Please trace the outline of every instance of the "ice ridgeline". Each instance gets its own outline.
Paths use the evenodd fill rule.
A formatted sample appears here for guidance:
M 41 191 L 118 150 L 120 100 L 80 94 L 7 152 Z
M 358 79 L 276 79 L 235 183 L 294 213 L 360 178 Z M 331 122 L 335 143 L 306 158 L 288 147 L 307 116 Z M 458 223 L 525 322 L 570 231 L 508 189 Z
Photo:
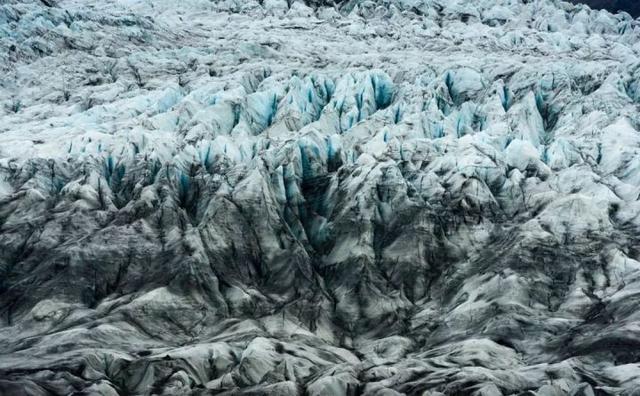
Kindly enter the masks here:
M 277 395 L 632 395 L 640 384 L 640 261 L 640 112 L 639 25 L 626 14 L 614 15 L 556 1 L 348 1 L 340 3 L 284 1 L 49 1 L 0 4 L 1 112 L 0 127 L 0 395 L 230 394 Z

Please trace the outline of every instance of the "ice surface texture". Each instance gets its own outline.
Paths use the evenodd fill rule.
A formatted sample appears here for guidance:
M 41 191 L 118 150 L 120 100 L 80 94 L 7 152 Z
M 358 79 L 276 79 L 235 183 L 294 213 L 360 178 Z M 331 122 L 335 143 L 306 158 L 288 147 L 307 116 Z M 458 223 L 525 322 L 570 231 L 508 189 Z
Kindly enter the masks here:
M 277 395 L 557 395 L 632 394 L 640 385 L 640 112 L 640 25 L 626 14 L 615 15 L 559 1 L 523 0 L 254 1 L 156 0 L 45 0 L 1 3 L 0 12 L 0 395 L 268 394 Z
M 569 0 L 574 3 L 579 3 L 586 4 L 593 8 L 602 9 L 606 9 L 613 12 L 624 11 L 635 17 L 640 16 L 640 3 L 635 0 Z

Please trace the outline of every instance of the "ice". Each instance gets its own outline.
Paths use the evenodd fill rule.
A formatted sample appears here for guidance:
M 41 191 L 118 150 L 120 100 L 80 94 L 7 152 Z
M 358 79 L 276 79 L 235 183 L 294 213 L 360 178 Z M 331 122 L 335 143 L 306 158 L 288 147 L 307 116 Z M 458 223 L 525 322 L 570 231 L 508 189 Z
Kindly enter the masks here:
M 637 387 L 637 297 L 640 266 L 637 248 L 640 214 L 639 24 L 630 17 L 554 0 L 237 1 L 46 1 L 2 4 L 0 12 L 0 142 L 0 332 L 0 393 L 183 394 L 415 394 L 627 394 Z

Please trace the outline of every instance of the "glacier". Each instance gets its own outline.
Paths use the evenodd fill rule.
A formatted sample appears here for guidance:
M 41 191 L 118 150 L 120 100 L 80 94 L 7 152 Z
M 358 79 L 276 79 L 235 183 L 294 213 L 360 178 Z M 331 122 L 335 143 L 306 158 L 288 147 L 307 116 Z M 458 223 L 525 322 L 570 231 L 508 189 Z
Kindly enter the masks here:
M 0 2 L 0 394 L 12 395 L 478 395 L 637 395 L 640 381 L 640 24 L 627 13 L 615 14 L 557 0 L 181 0 L 22 0 Z

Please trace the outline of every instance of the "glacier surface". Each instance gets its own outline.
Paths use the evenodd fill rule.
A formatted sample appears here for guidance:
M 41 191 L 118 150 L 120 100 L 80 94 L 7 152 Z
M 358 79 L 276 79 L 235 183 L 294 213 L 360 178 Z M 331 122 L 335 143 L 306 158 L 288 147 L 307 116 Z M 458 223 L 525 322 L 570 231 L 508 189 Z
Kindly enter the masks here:
M 208 0 L 22 0 L 0 2 L 0 325 L 0 394 L 13 395 L 452 395 L 637 395 L 640 379 L 640 21 L 556 0 L 354 0 L 342 1 Z

